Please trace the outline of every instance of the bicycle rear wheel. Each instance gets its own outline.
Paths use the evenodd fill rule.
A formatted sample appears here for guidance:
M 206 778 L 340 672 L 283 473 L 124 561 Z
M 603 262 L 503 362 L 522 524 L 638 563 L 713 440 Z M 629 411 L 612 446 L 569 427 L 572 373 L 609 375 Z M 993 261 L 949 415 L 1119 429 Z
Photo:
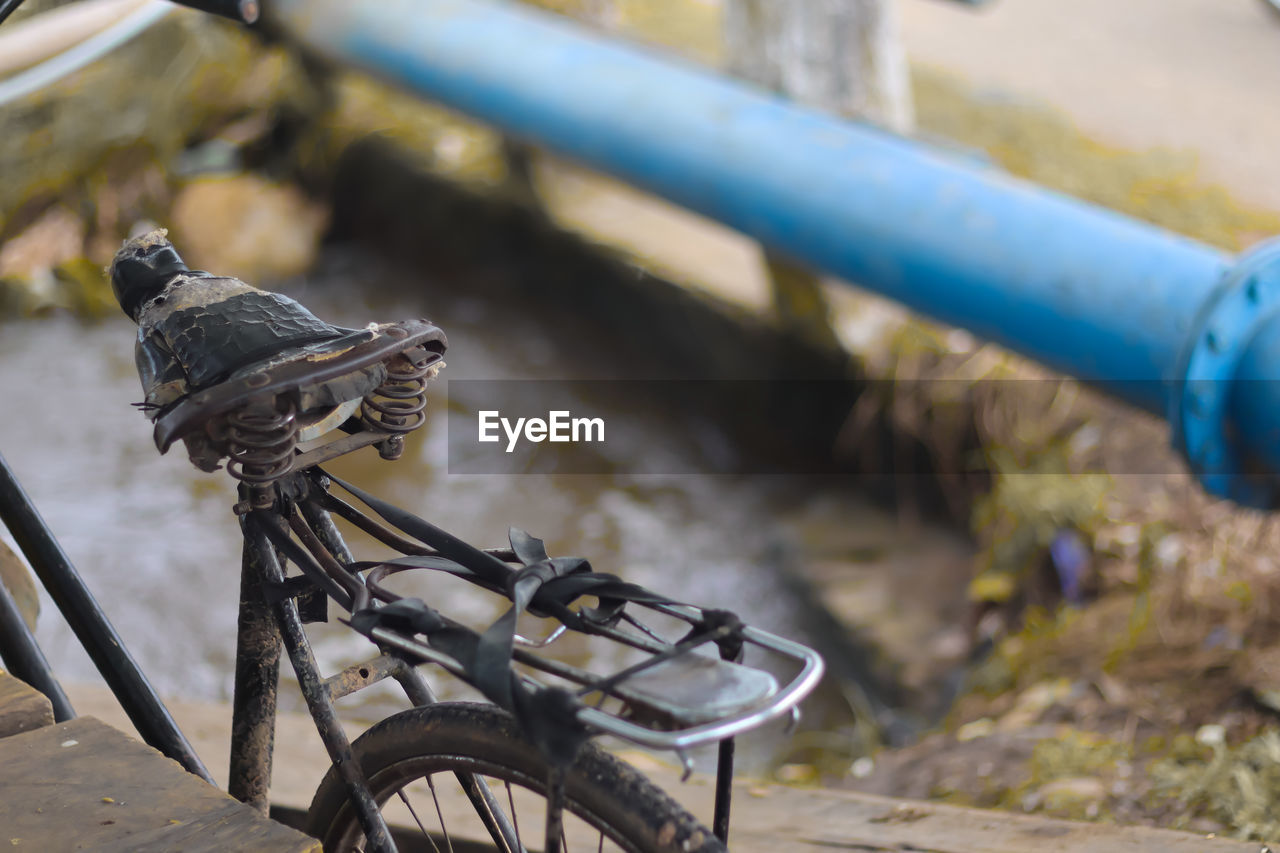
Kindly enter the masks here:
M 408 834 L 420 840 L 419 850 L 494 850 L 488 834 L 463 791 L 456 774 L 473 774 L 486 780 L 527 850 L 542 849 L 545 816 L 544 801 L 547 768 L 536 747 L 524 740 L 513 718 L 493 706 L 465 703 L 444 703 L 407 710 L 379 722 L 351 745 L 398 843 Z M 565 851 L 621 850 L 632 853 L 722 853 L 726 847 L 682 807 L 628 765 L 589 743 L 565 777 Z M 364 840 L 341 778 L 332 768 L 319 787 L 308 812 L 308 832 L 323 841 L 327 853 L 362 850 Z

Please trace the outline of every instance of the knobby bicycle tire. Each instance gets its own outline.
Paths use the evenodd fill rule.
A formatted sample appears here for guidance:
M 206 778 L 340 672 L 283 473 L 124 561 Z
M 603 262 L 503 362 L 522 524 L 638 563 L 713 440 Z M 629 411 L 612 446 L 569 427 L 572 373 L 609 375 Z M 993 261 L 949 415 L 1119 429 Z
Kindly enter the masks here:
M 382 804 L 427 774 L 458 788 L 455 772 L 480 774 L 543 795 L 547 766 L 536 748 L 523 739 L 514 718 L 493 706 L 468 703 L 443 703 L 400 712 L 373 726 L 352 744 L 354 756 L 368 778 L 375 799 Z M 634 853 L 723 853 L 726 847 L 682 807 L 633 768 L 592 744 L 587 744 L 565 778 L 566 810 L 622 849 Z M 308 813 L 308 833 L 322 840 L 326 853 L 347 853 L 363 840 L 343 782 L 332 767 L 318 788 Z M 530 845 L 541 850 L 543 825 L 527 826 L 522 827 Z M 494 793 L 505 806 L 512 794 L 509 788 Z M 438 812 L 429 806 L 421 810 L 434 819 Z

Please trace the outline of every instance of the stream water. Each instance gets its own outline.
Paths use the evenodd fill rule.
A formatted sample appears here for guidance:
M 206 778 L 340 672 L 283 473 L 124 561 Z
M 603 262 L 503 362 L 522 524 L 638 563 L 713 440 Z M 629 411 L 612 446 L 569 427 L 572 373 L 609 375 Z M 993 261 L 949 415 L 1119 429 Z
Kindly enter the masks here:
M 152 682 L 165 695 L 224 701 L 230 698 L 239 571 L 239 531 L 230 508 L 235 490 L 226 473 L 202 474 L 188 463 L 180 446 L 162 458 L 151 443 L 150 424 L 130 403 L 141 399 L 132 357 L 135 329 L 123 315 L 88 324 L 62 315 L 0 322 L 0 448 Z M 828 641 L 813 630 L 811 614 L 778 577 L 779 552 L 808 545 L 795 542 L 796 518 L 856 519 L 858 527 L 883 528 L 894 521 L 846 490 L 820 490 L 794 478 L 684 475 L 465 475 L 448 473 L 445 405 L 437 404 L 427 426 L 409 439 L 404 459 L 388 464 L 369 451 L 340 461 L 335 472 L 479 545 L 502 545 L 509 524 L 545 539 L 552 554 L 589 556 L 598 570 L 613 572 L 679 599 L 731 609 L 763 628 L 822 647 Z M 445 375 L 451 378 L 535 379 L 600 373 L 593 353 L 566 356 L 538 316 L 535 301 L 492 304 L 459 285 L 376 264 L 350 250 L 330 251 L 315 275 L 277 285 L 327 320 L 347 326 L 425 315 L 446 329 L 450 342 Z M 99 681 L 94 667 L 46 598 L 37 636 L 62 680 Z M 687 454 L 687 470 L 696 472 L 709 438 L 704 430 L 693 443 L 686 429 L 663 426 L 660 416 L 633 444 L 613 443 L 611 452 Z M 330 623 L 313 635 L 321 665 L 332 669 L 370 656 L 367 642 L 339 624 Z M 429 590 L 433 605 L 482 624 L 497 613 L 497 604 L 462 585 L 436 582 Z M 811 699 L 807 725 L 829 732 L 847 728 L 853 718 L 840 690 L 830 686 Z M 347 705 L 350 713 L 371 718 L 404 706 L 389 689 L 367 691 Z M 747 752 L 759 761 L 784 751 L 776 728 L 760 736 Z M 609 422 L 654 418 L 638 409 L 607 411 Z M 301 708 L 296 691 L 285 688 L 282 703 Z

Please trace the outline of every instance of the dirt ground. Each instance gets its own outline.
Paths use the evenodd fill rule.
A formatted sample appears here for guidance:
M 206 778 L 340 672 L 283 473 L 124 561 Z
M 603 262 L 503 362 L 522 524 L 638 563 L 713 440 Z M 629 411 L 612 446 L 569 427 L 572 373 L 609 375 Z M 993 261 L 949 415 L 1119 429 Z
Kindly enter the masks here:
M 1089 518 L 1094 588 L 1080 607 L 1027 605 L 1028 575 L 1020 575 L 1016 595 L 984 614 L 1000 623 L 994 653 L 975 668 L 943 730 L 902 751 L 880 753 L 843 781 L 862 790 L 1096 819 L 1175 826 L 1274 840 L 1280 742 L 1274 734 L 1280 672 L 1274 627 L 1276 526 L 1269 517 L 1206 498 L 1181 471 L 1163 427 L 1105 402 L 1085 402 L 1075 411 L 1114 447 L 1085 461 L 1068 449 L 1065 462 L 1044 464 L 1060 439 L 1084 436 L 1073 427 L 1041 434 L 1042 448 L 1008 443 L 1017 460 L 975 507 L 974 525 L 988 576 L 1008 580 L 992 569 L 1038 527 L 1054 529 L 1066 516 Z M 1277 231 L 1268 210 L 1280 210 L 1280 179 L 1273 153 L 1280 138 L 1280 116 L 1270 104 L 1280 82 L 1280 20 L 1259 3 L 1240 0 L 1089 0 L 1071 5 L 1035 0 L 998 0 L 979 10 L 927 0 L 902 0 L 904 37 L 917 73 L 917 97 L 923 125 L 976 146 L 1023 175 L 1227 247 L 1238 248 Z M 1149 206 L 1125 150 L 1170 149 L 1144 158 L 1187 163 L 1201 189 L 1163 179 L 1163 201 Z M 1107 477 L 1092 496 L 1079 472 L 1132 469 L 1135 452 L 1163 475 Z M 951 112 L 952 95 L 933 97 L 959 79 L 972 88 L 971 106 Z M 1007 476 L 1038 468 L 1054 477 Z M 1261 207 L 1245 216 L 1233 199 Z M 932 375 L 949 375 L 945 357 Z M 990 432 L 987 447 L 1007 444 Z
M 1206 179 L 1224 184 L 1241 199 L 1280 210 L 1280 161 L 1274 155 L 1280 143 L 1280 110 L 1275 110 L 1275 93 L 1280 90 L 1280 19 L 1259 0 L 1097 0 L 994 0 L 979 8 L 937 0 L 900 0 L 904 40 L 912 63 L 947 70 L 977 87 L 1046 103 L 1062 110 L 1091 136 L 1131 149 L 1167 148 L 1196 154 Z

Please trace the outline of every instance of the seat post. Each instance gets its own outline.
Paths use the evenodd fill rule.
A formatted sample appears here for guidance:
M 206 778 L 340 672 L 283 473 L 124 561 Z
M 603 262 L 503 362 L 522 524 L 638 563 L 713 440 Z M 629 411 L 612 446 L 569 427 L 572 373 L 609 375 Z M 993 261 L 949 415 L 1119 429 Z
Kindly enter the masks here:
M 262 583 L 261 548 L 269 545 L 260 546 L 244 535 L 233 696 L 232 727 L 228 794 L 264 814 L 268 813 L 281 649 L 280 632 L 265 596 Z M 241 486 L 241 500 L 249 501 L 248 486 Z

